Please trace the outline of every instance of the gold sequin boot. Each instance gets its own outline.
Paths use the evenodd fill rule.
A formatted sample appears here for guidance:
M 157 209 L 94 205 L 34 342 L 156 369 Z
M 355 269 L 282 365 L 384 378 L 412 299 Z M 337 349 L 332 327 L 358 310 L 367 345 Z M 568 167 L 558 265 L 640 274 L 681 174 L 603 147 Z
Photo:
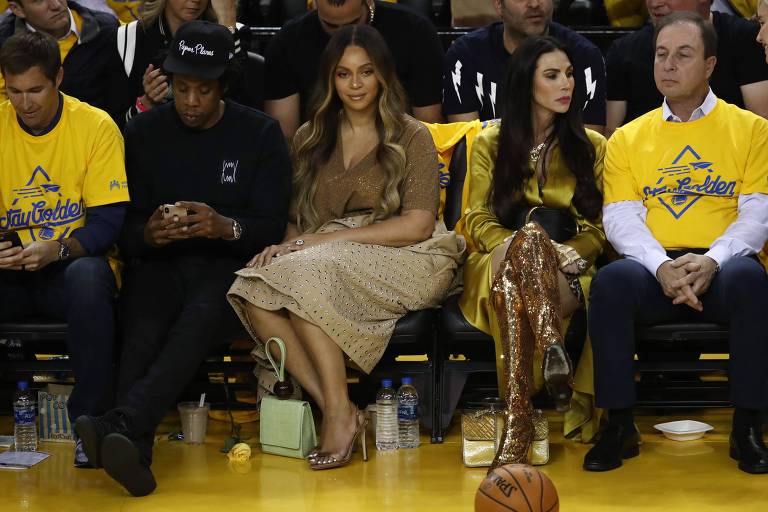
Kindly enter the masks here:
M 530 398 L 534 349 L 538 348 L 543 354 L 543 370 L 545 382 L 560 412 L 570 407 L 572 376 L 570 361 L 564 349 L 560 329 L 560 309 L 557 256 L 547 234 L 538 224 L 530 223 L 516 232 L 509 246 L 504 260 L 492 286 L 491 299 L 499 323 L 507 382 L 507 408 L 502 439 L 491 469 L 509 463 L 527 463 L 529 448 L 533 439 L 532 408 Z
M 535 342 L 528 321 L 523 302 L 514 277 L 514 263 L 505 258 L 493 283 L 490 297 L 499 323 L 506 381 L 506 405 L 503 430 L 499 446 L 489 471 L 506 464 L 517 463 L 528 463 L 530 447 L 533 441 L 533 434 L 531 393 L 533 376 L 532 370 Z
M 545 384 L 558 412 L 564 412 L 570 409 L 573 382 L 571 362 L 564 348 L 563 337 L 561 333 L 561 310 L 558 278 L 559 276 L 557 254 L 545 230 L 536 223 L 528 223 L 517 233 L 509 248 L 516 247 L 515 251 L 507 251 L 507 257 L 514 263 L 516 281 L 522 293 L 528 320 L 533 332 L 537 348 L 543 356 L 543 375 Z

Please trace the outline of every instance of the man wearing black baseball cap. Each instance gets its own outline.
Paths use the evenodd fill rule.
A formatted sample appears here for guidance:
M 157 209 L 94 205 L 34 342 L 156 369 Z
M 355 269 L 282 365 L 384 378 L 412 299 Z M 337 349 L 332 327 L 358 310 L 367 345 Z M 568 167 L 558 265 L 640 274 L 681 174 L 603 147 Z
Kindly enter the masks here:
M 136 497 L 151 493 L 157 486 L 150 467 L 154 432 L 168 409 L 172 407 L 210 351 L 239 331 L 239 322 L 225 299 L 235 271 L 243 267 L 252 256 L 282 239 L 287 221 L 291 165 L 286 145 L 278 123 L 261 112 L 224 99 L 230 78 L 234 48 L 231 35 L 225 27 L 204 21 L 191 21 L 178 28 L 163 67 L 171 77 L 174 100 L 133 118 L 125 128 L 126 166 L 132 199 L 119 245 L 127 264 L 121 311 L 123 348 L 118 381 L 117 407 L 100 417 L 80 416 L 75 425 L 89 459 L 101 463 L 109 475 Z

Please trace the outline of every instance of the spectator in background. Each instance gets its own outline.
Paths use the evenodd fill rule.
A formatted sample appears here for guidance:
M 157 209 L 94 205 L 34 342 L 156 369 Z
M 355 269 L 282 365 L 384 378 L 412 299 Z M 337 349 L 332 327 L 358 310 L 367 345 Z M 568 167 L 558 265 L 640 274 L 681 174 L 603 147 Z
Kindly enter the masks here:
M 450 122 L 478 119 L 485 120 L 498 118 L 503 115 L 497 105 L 504 96 L 502 85 L 507 60 L 523 39 L 532 36 L 550 35 L 568 47 L 573 59 L 573 74 L 580 97 L 585 98 L 583 120 L 587 127 L 602 133 L 605 123 L 605 71 L 602 54 L 598 48 L 584 37 L 552 20 L 553 6 L 552 0 L 492 0 L 502 20 L 472 32 L 455 40 L 446 54 L 443 76 L 443 112 Z
M 683 11 L 696 12 L 713 25 L 719 41 L 717 49 L 717 64 L 710 79 L 712 90 L 720 98 L 727 102 L 752 111 L 764 117 L 768 117 L 768 66 L 760 56 L 760 49 L 754 42 L 759 28 L 757 23 L 717 12 L 710 12 L 711 0 L 645 0 L 651 15 L 651 22 L 639 30 L 615 41 L 608 52 L 606 61 L 608 77 L 607 132 L 608 137 L 618 127 L 657 107 L 664 99 L 654 83 L 653 70 L 654 55 L 653 42 L 654 27 L 670 12 Z
M 140 19 L 118 28 L 112 36 L 111 83 L 109 90 L 109 111 L 120 127 L 133 117 L 168 101 L 172 96 L 170 84 L 161 64 L 167 54 L 170 43 L 179 26 L 188 21 L 201 20 L 216 22 L 228 28 L 234 37 L 236 60 L 238 71 L 243 72 L 247 62 L 246 50 L 241 49 L 239 30 L 236 25 L 236 0 L 203 0 L 191 2 L 184 0 L 146 0 L 142 5 Z M 262 88 L 245 80 L 251 74 L 243 74 L 232 85 L 228 95 L 243 105 L 257 108 L 261 107 L 251 93 Z
M 133 119 L 125 128 L 126 168 L 133 195 L 119 245 L 126 260 L 126 285 L 121 298 L 121 326 L 123 346 L 118 380 L 117 407 L 100 417 L 82 415 L 74 424 L 90 460 L 100 461 L 108 474 L 136 497 L 151 493 L 157 485 L 150 468 L 155 429 L 210 351 L 236 332 L 237 320 L 225 297 L 234 273 L 255 253 L 280 240 L 285 229 L 289 200 L 290 158 L 278 124 L 260 112 L 222 98 L 231 79 L 229 66 L 235 50 L 231 34 L 224 26 L 204 21 L 191 21 L 178 28 L 163 66 L 171 75 L 175 99 Z M 163 215 L 166 203 L 179 208 L 182 212 Z M 188 51 L 199 46 L 207 51 Z
M 729 325 L 729 373 L 730 401 L 735 405 L 729 451 L 741 470 L 750 473 L 768 473 L 768 451 L 762 439 L 762 413 L 768 405 L 768 332 L 765 317 L 768 306 L 768 276 L 757 255 L 765 261 L 764 245 L 768 239 L 768 121 L 717 98 L 708 82 L 716 63 L 717 38 L 711 23 L 692 12 L 676 12 L 660 21 L 654 40 L 654 78 L 664 98 L 661 106 L 618 129 L 609 141 L 605 160 L 603 221 L 607 238 L 624 258 L 599 269 L 592 283 L 588 324 L 594 354 L 596 405 L 608 410 L 608 423 L 597 444 L 585 455 L 584 470 L 607 471 L 622 466 L 622 460 L 639 455 L 639 439 L 632 413 L 635 403 L 634 326 L 674 322 L 712 322 Z
M 764 48 L 766 62 L 768 65 L 768 0 L 761 0 L 761 1 L 758 7 L 757 16 L 757 20 L 760 26 L 760 29 L 758 33 L 757 40 Z
M 711 10 L 741 17 L 745 19 L 752 19 L 756 14 L 757 6 L 760 0 L 713 0 Z
M 68 413 L 72 421 L 82 414 L 102 414 L 113 405 L 113 374 L 115 277 L 111 268 L 117 268 L 117 261 L 106 256 L 117 240 L 123 221 L 129 197 L 124 164 L 123 141 L 118 129 L 107 114 L 57 90 L 63 78 L 59 48 L 55 40 L 42 32 L 19 31 L 0 48 L 0 71 L 5 78 L 10 101 L 0 103 L 0 232 L 14 232 L 23 246 L 11 247 L 11 242 L 0 243 L 0 321 L 18 320 L 39 314 L 68 322 L 68 348 L 76 383 L 68 402 Z M 94 467 L 94 462 L 86 459 L 80 439 L 76 438 L 75 467 Z
M 354 24 L 367 24 L 377 29 L 387 43 L 395 61 L 398 76 L 405 90 L 414 117 L 425 122 L 441 122 L 441 66 L 443 51 L 435 29 L 430 21 L 410 11 L 389 3 L 370 0 L 316 0 L 316 9 L 286 23 L 269 44 L 266 54 L 266 92 L 265 111 L 279 121 L 286 137 L 291 138 L 301 123 L 313 117 L 306 110 L 309 99 L 318 76 L 318 65 L 321 54 L 332 34 L 342 26 Z
M 9 4 L 12 14 L 0 22 L 0 48 L 12 34 L 22 31 L 40 31 L 48 34 L 58 41 L 64 72 L 60 88 L 62 92 L 99 108 L 106 109 L 107 101 L 105 84 L 109 83 L 109 62 L 111 46 L 110 32 L 118 25 L 115 17 L 107 13 L 93 11 L 71 1 L 59 0 L 11 0 Z M 2 78 L 0 80 L 0 100 L 4 99 Z

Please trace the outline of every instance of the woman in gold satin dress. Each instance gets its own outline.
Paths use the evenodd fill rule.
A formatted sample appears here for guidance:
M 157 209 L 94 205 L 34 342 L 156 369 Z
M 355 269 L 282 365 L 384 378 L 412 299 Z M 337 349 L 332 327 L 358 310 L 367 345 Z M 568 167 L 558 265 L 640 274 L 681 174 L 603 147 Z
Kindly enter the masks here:
M 522 42 L 511 58 L 505 81 L 501 124 L 485 129 L 474 141 L 471 163 L 468 212 L 463 219 L 465 236 L 472 251 L 464 267 L 464 290 L 459 303 L 462 313 L 473 326 L 493 336 L 496 346 L 499 381 L 507 402 L 504 433 L 492 467 L 504 464 L 528 462 L 533 433 L 531 395 L 542 377 L 559 410 L 566 411 L 566 435 L 574 434 L 579 428 L 585 440 L 595 434 L 597 419 L 592 407 L 592 375 L 591 350 L 585 346 L 574 381 L 571 362 L 563 348 L 563 336 L 571 313 L 585 306 L 595 261 L 602 252 L 606 241 L 600 220 L 603 161 L 606 141 L 599 133 L 583 128 L 580 112 L 583 104 L 574 85 L 573 68 L 565 47 L 552 37 L 535 37 Z M 538 223 L 522 221 L 533 207 L 543 208 L 571 226 L 574 235 L 557 244 Z

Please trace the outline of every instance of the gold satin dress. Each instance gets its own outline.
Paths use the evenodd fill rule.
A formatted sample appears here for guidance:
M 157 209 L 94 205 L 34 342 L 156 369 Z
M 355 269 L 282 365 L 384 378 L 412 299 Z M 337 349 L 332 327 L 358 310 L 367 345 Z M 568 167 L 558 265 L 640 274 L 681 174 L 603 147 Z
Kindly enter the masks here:
M 459 301 L 460 308 L 467 321 L 476 328 L 492 336 L 496 346 L 497 372 L 500 390 L 506 389 L 506 379 L 500 343 L 501 336 L 498 322 L 490 298 L 494 272 L 492 265 L 492 251 L 515 232 L 503 226 L 491 210 L 487 200 L 498 150 L 499 126 L 493 126 L 486 129 L 475 138 L 472 152 L 468 190 L 469 197 L 461 225 L 470 253 L 463 269 L 464 289 Z M 576 179 L 566 167 L 560 156 L 559 148 L 555 145 L 548 159 L 545 184 L 540 190 L 536 177 L 531 177 L 525 188 L 525 198 L 529 205 L 567 210 L 575 219 L 578 227 L 577 235 L 563 244 L 574 248 L 590 267 L 578 278 L 586 299 L 589 295 L 589 286 L 595 271 L 594 262 L 603 251 L 606 241 L 602 224 L 589 221 L 575 209 L 572 203 Z M 564 416 L 564 434 L 568 437 L 586 442 L 591 441 L 598 430 L 600 415 L 594 406 L 593 364 L 591 346 L 587 338 L 581 358 L 576 365 L 574 379 L 574 391 L 571 409 Z M 603 160 L 607 141 L 601 134 L 588 129 L 587 134 L 596 151 L 595 176 L 598 187 L 602 191 Z M 535 389 L 540 389 L 543 384 L 541 354 L 537 353 L 533 370 Z M 562 328 L 563 336 L 567 330 L 569 318 L 564 318 Z

